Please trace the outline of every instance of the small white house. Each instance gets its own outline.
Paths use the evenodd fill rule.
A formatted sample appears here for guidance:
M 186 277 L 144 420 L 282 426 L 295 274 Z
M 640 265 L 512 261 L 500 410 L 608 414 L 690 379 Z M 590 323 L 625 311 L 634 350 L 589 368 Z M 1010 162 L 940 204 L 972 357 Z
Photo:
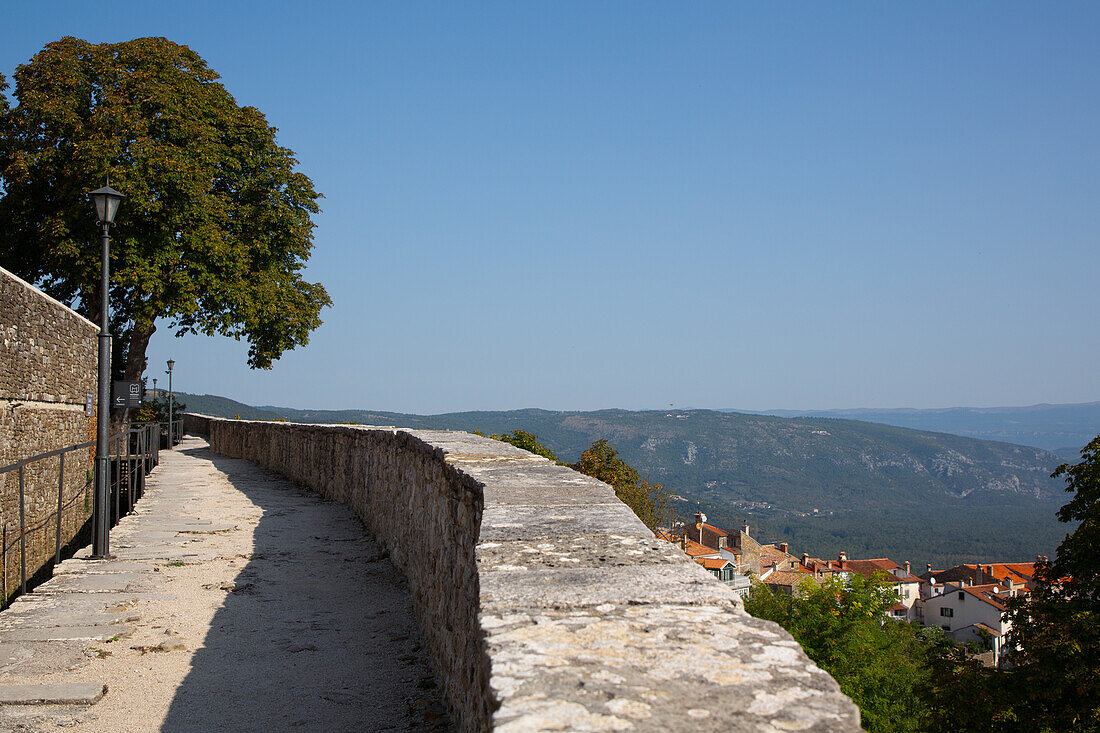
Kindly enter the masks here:
M 1000 663 L 1003 640 L 1012 626 L 1005 616 L 1005 601 L 1015 593 L 1016 589 L 997 584 L 977 585 L 948 583 L 936 588 L 936 592 L 922 601 L 923 621 L 925 626 L 939 625 L 951 638 L 961 642 L 977 640 L 993 652 L 995 665 Z

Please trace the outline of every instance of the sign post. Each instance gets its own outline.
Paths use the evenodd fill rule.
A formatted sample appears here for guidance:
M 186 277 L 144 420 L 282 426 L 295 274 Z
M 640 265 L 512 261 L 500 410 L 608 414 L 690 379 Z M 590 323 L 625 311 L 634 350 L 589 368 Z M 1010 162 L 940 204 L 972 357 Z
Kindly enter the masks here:
M 142 403 L 142 386 L 140 382 L 130 381 L 115 381 L 113 384 L 113 394 L 111 404 L 113 410 L 136 408 L 140 408 Z

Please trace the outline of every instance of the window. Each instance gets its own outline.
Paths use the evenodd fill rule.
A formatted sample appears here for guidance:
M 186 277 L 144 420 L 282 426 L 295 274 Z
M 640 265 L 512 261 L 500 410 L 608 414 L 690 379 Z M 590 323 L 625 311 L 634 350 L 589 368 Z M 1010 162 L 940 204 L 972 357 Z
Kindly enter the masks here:
M 948 607 L 940 607 L 940 615 L 943 617 L 953 617 L 953 609 Z

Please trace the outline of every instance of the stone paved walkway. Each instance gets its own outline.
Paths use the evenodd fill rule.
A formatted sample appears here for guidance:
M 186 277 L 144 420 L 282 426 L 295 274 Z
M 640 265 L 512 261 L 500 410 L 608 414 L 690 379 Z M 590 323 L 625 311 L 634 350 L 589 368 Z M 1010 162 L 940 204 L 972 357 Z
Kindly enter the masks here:
M 87 561 L 87 552 L 63 563 L 56 576 L 0 614 L 0 730 L 174 731 L 303 729 L 333 731 L 449 730 L 418 635 L 404 582 L 353 514 L 342 505 L 325 501 L 250 463 L 212 455 L 203 441 L 188 437 L 176 451 L 161 451 L 162 464 L 149 476 L 147 492 L 136 509 L 111 532 L 112 560 Z M 31 705 L 6 702 L 35 696 L 68 703 Z M 99 702 L 71 703 L 103 693 Z

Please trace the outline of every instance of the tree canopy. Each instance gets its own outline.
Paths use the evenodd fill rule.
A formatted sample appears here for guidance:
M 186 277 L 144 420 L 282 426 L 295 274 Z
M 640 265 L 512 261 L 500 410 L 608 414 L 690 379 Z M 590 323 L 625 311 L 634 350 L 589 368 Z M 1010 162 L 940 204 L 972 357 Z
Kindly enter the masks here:
M 1009 643 L 1018 647 L 1013 656 L 1015 666 L 1010 681 L 1020 703 L 1016 714 L 1027 730 L 1100 731 L 1100 567 L 1097 563 L 1097 550 L 1100 546 L 1100 435 L 1082 449 L 1082 461 L 1075 465 L 1062 464 L 1053 475 L 1066 477 L 1067 491 L 1075 495 L 1057 514 L 1062 522 L 1080 522 L 1061 544 L 1053 561 L 1043 559 L 1036 563 L 1035 576 L 1038 586 L 1024 597 L 1009 601 L 1012 626 Z
M 883 618 L 886 610 L 898 600 L 884 572 L 881 577 L 867 579 L 857 574 L 846 580 L 834 577 L 818 583 L 808 580 L 803 582 L 796 597 L 772 591 L 766 585 L 755 584 L 745 607 L 750 614 L 779 623 L 798 641 L 811 659 L 836 679 L 842 689 L 860 708 L 864 726 L 869 731 L 924 731 L 925 702 L 917 695 L 929 676 L 926 658 L 927 639 L 913 625 Z M 943 636 L 936 628 L 931 634 Z
M 320 325 L 320 310 L 332 303 L 322 285 L 304 280 L 301 271 L 311 251 L 318 194 L 309 178 L 297 170 L 293 151 L 276 144 L 275 130 L 255 107 L 239 106 L 198 53 L 163 38 L 144 38 L 118 43 L 93 44 L 70 36 L 49 44 L 14 73 L 14 105 L 0 92 L 0 245 L 0 264 L 96 321 L 100 303 L 98 230 L 87 193 L 106 181 L 126 196 L 111 232 L 111 330 L 115 337 L 114 376 L 137 380 L 145 369 L 145 349 L 161 318 L 177 333 L 220 334 L 249 341 L 248 366 L 267 369 L 284 351 L 308 342 L 309 333 Z
M 551 460 L 557 462 L 557 457 L 551 449 L 541 443 L 536 435 L 522 430 L 514 430 L 512 433 L 494 434 L 488 436 L 493 439 L 505 442 Z
M 575 470 L 605 482 L 613 487 L 618 498 L 630 507 L 639 518 L 652 530 L 670 520 L 670 492 L 660 484 L 653 484 L 642 478 L 636 470 L 619 457 L 616 449 L 609 445 L 606 439 L 601 439 L 592 444 L 571 467 Z

